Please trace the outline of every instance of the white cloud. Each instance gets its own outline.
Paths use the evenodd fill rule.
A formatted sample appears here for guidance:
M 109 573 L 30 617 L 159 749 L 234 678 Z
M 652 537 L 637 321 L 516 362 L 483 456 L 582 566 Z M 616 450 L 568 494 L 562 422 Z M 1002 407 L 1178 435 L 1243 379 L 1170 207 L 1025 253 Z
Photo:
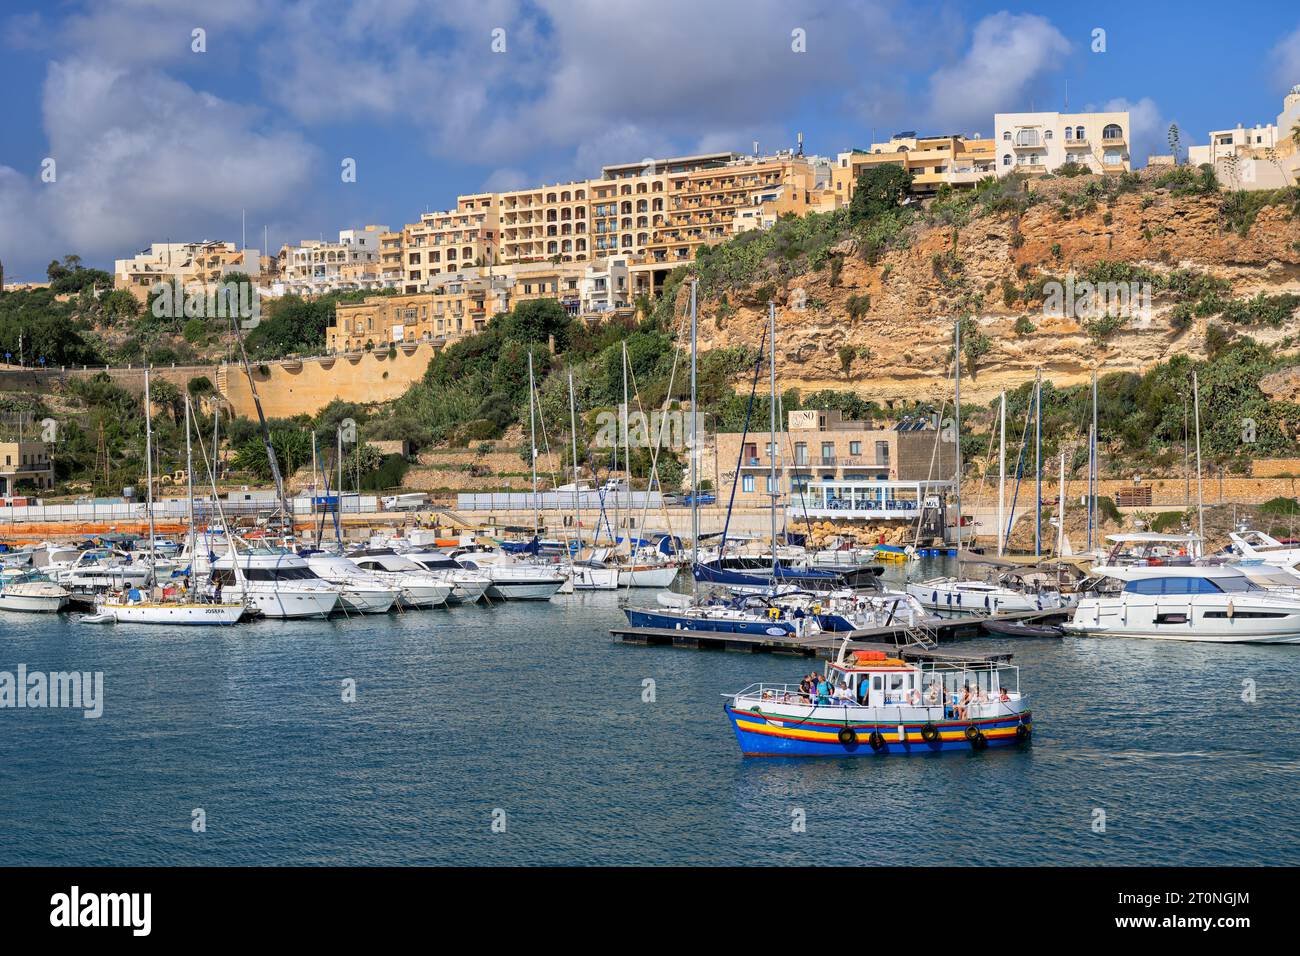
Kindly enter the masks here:
M 296 198 L 306 185 L 316 151 L 297 134 L 268 127 L 259 112 L 221 99 L 153 71 L 133 72 L 112 64 L 82 59 L 51 63 L 44 86 L 43 111 L 50 158 L 55 159 L 57 176 L 52 184 L 0 167 L 0 248 L 26 272 L 40 269 L 50 259 L 72 251 L 91 261 L 120 257 L 151 241 L 163 239 L 238 238 L 241 209 L 249 211 L 249 246 L 260 245 L 261 223 L 296 219 Z
M 1269 55 L 1274 79 L 1279 88 L 1288 89 L 1300 83 L 1300 26 L 1282 39 L 1272 48 Z
M 991 127 L 993 113 L 1017 111 L 1028 107 L 1023 98 L 1045 74 L 1060 69 L 1072 46 L 1056 27 L 1043 17 L 1029 14 L 1019 15 L 1002 11 L 985 17 L 975 25 L 970 46 L 960 60 L 933 72 L 929 86 L 931 118 L 940 125 L 961 132 Z

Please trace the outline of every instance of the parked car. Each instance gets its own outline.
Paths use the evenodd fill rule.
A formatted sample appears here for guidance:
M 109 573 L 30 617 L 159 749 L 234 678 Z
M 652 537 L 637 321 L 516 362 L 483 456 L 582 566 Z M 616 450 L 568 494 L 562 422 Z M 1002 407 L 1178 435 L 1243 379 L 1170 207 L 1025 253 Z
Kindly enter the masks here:
M 695 496 L 694 503 L 701 505 L 710 505 L 716 503 L 717 499 L 716 495 L 706 492 L 701 492 Z M 681 496 L 680 504 L 690 506 L 693 502 L 691 494 Z

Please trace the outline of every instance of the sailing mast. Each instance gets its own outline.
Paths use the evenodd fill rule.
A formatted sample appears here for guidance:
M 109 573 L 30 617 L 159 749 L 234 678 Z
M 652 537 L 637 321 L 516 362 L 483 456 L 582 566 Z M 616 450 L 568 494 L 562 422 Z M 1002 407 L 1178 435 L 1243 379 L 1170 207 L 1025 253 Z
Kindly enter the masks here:
M 958 558 L 960 559 L 962 543 L 962 507 L 961 494 L 962 460 L 960 444 L 961 433 L 960 385 L 961 353 L 961 320 L 959 316 L 954 325 L 954 370 L 955 414 L 955 458 L 956 462 L 955 479 L 956 501 L 956 547 Z
M 192 469 L 191 420 L 191 412 L 189 400 L 187 394 L 185 408 L 186 469 L 187 483 L 187 516 L 188 520 L 187 539 L 187 549 L 191 557 L 189 572 L 186 585 L 187 600 L 192 601 L 194 578 L 193 559 L 195 544 L 195 534 L 194 493 Z
M 1059 478 L 1058 511 L 1057 517 L 1058 523 L 1058 529 L 1056 553 L 1059 558 L 1064 555 L 1065 531 L 1066 492 L 1065 465 L 1065 453 L 1061 451 L 1059 462 Z
M 1036 483 L 1035 557 L 1041 557 L 1042 493 L 1041 427 L 1041 369 L 1036 372 L 1034 396 L 1035 410 L 1035 461 Z
M 776 459 L 776 404 L 775 337 L 775 302 L 769 302 L 770 374 L 770 440 L 769 449 L 770 477 L 770 515 L 773 583 L 778 577 L 777 541 L 777 520 L 776 516 L 777 502 L 780 489 L 777 482 Z
M 999 427 L 999 467 L 997 543 L 997 555 L 1002 556 L 1004 549 L 1002 530 L 1005 524 L 1004 512 L 1006 465 L 1006 394 L 1004 389 L 1000 396 Z
M 698 444 L 697 363 L 697 293 L 698 279 L 692 279 L 690 299 L 691 361 L 691 451 L 690 458 L 691 488 L 691 512 L 693 561 L 700 562 L 700 555 L 698 501 L 698 469 L 699 465 Z
M 537 494 L 537 452 L 535 428 L 535 390 L 532 352 L 530 348 L 528 358 L 529 369 L 530 417 L 530 456 L 532 471 L 532 500 L 534 520 L 534 537 L 538 537 L 540 524 Z
M 153 509 L 153 477 L 151 400 L 150 377 L 149 367 L 145 366 L 144 383 L 145 387 L 144 404 L 146 423 L 146 508 L 149 537 L 149 558 L 153 582 L 156 583 L 157 575 L 156 570 L 157 566 L 155 551 L 155 531 Z
M 575 561 L 581 559 L 582 550 L 580 488 L 577 447 L 576 415 L 572 369 L 568 374 L 569 398 L 571 418 L 571 444 L 572 448 L 574 501 L 575 533 L 577 541 L 577 550 L 574 557 Z
M 1097 389 L 1097 372 L 1094 368 L 1092 378 L 1092 424 L 1090 432 L 1088 502 L 1089 551 L 1094 547 L 1093 530 L 1096 524 L 1096 509 L 1099 467 L 1098 450 L 1098 412 Z
M 630 494 L 631 485 L 630 438 L 628 428 L 629 402 L 628 371 L 629 362 L 625 339 L 622 343 L 623 399 L 622 418 L 622 428 L 624 448 L 624 465 L 626 488 Z M 629 527 L 626 531 L 629 557 L 632 552 L 632 534 Z M 615 490 L 615 497 L 616 510 L 621 498 L 620 491 Z M 627 500 L 628 513 L 630 516 L 631 500 L 630 495 Z M 617 547 L 617 530 L 614 545 Z
M 1199 393 L 1197 372 L 1193 369 L 1193 398 L 1195 429 L 1195 441 L 1197 485 L 1198 534 L 1201 539 L 1198 546 L 1202 554 L 1204 547 L 1204 532 L 1201 466 L 1201 449 L 1199 411 Z

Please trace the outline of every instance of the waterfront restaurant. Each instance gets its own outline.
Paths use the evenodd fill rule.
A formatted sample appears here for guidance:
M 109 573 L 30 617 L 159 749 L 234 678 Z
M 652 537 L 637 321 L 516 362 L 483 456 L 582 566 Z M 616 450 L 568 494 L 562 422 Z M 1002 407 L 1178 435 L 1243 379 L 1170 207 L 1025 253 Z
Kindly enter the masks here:
M 791 518 L 807 517 L 811 519 L 839 519 L 916 520 L 924 509 L 940 509 L 946 493 L 952 488 L 952 481 L 842 480 L 824 480 L 807 485 L 802 492 L 793 494 L 789 508 Z

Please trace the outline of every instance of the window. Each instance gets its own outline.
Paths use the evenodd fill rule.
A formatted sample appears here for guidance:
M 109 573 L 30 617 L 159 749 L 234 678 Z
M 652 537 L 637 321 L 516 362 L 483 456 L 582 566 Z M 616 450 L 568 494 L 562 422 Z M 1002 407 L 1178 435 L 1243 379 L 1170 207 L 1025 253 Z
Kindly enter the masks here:
M 1053 138 L 1053 130 L 1046 130 L 1044 133 L 1044 141 L 1051 141 Z
M 1064 128 L 1065 140 L 1068 142 L 1073 140 L 1073 128 L 1068 126 Z
M 1104 161 L 1105 165 L 1112 166 L 1122 164 L 1122 155 L 1118 152 L 1109 150 L 1104 153 Z
M 1009 130 L 1004 132 L 1002 137 L 1004 141 L 1011 141 L 1011 134 Z
M 799 465 L 808 465 L 808 457 L 807 444 L 803 442 L 799 442 L 795 444 L 795 463 Z
M 742 478 L 742 491 L 748 493 L 753 493 L 755 489 L 755 481 L 753 475 L 744 475 Z
M 1107 124 L 1103 130 L 1103 140 L 1118 140 L 1123 139 L 1123 132 L 1120 126 L 1116 124 Z
M 1075 139 L 1081 141 L 1086 139 L 1084 127 L 1082 126 L 1077 126 L 1075 129 Z
M 1012 165 L 1012 158 L 1009 154 L 1005 154 L 1002 158 L 1002 165 L 1008 167 Z
M 835 458 L 835 447 L 833 442 L 823 442 L 821 445 L 821 456 L 824 462 L 833 463 Z
M 849 444 L 849 452 L 851 456 L 857 456 L 861 454 L 861 441 L 851 441 Z

